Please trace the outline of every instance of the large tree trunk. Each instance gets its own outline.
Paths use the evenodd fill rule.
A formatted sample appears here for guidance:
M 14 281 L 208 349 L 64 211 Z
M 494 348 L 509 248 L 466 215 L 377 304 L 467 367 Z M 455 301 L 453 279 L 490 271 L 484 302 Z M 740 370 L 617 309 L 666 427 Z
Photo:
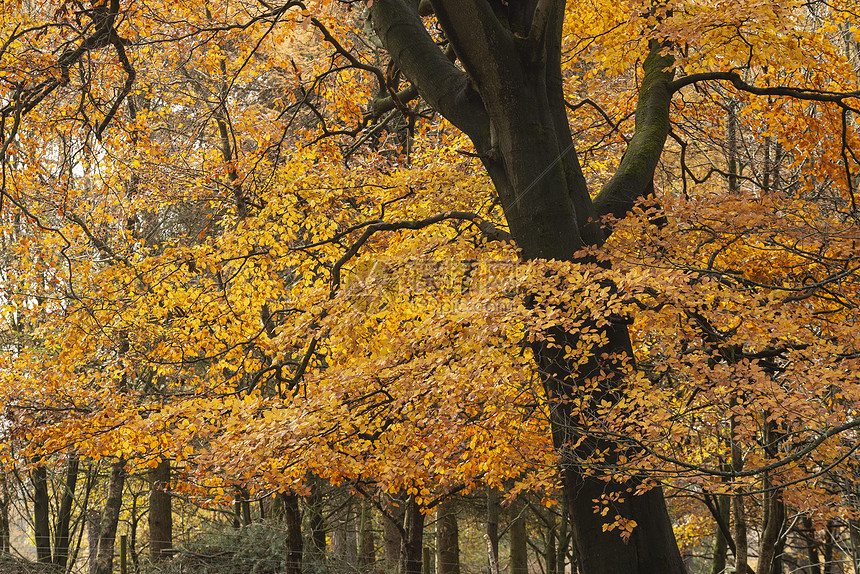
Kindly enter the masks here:
M 63 490 L 61 498 L 54 538 L 54 554 L 53 561 L 61 570 L 65 570 L 69 558 L 70 542 L 70 530 L 72 511 L 75 498 L 75 493 L 79 471 L 79 459 L 74 455 L 69 458 Z
M 636 116 L 636 131 L 615 175 L 592 203 L 573 145 L 562 89 L 561 49 L 564 0 L 528 0 L 498 3 L 484 0 L 429 0 L 438 21 L 465 71 L 461 71 L 437 48 L 418 15 L 418 1 L 376 0 L 370 8 L 376 32 L 391 56 L 427 102 L 470 137 L 498 193 L 512 237 L 526 259 L 570 260 L 582 247 L 600 245 L 605 237 L 594 221 L 601 214 L 623 215 L 653 184 L 653 177 L 668 131 L 669 89 L 671 58 L 661 55 L 662 46 L 652 41 L 645 63 Z M 619 445 L 604 440 L 578 441 L 588 431 L 589 423 L 564 404 L 594 378 L 600 375 L 600 392 L 592 393 L 594 403 L 619 401 L 625 369 L 597 357 L 625 355 L 630 360 L 633 354 L 626 326 L 598 321 L 590 326 L 604 337 L 607 345 L 594 349 L 584 366 L 576 369 L 571 358 L 550 345 L 535 345 L 535 356 L 548 392 L 562 400 L 553 409 L 551 423 L 556 446 L 566 455 L 564 467 L 577 555 L 583 574 L 676 574 L 685 572 L 661 489 L 656 487 L 637 497 L 626 494 L 641 485 L 636 479 L 624 484 L 608 485 L 600 477 L 585 473 L 579 462 L 601 449 L 611 453 L 605 463 L 612 467 Z M 594 513 L 594 502 L 609 491 L 624 498 L 612 512 L 638 524 L 627 542 L 616 532 L 604 531 L 605 518 Z M 576 348 L 577 334 L 556 331 L 556 342 Z
M 157 561 L 165 557 L 163 551 L 172 548 L 173 544 L 172 539 L 173 528 L 172 517 L 172 506 L 170 490 L 170 461 L 166 459 L 161 459 L 156 467 L 150 471 L 149 515 L 148 519 L 150 540 L 149 544 L 150 559 Z
M 385 512 L 383 517 L 384 559 L 385 571 L 390 574 L 398 571 L 400 562 L 402 530 L 405 519 L 405 498 L 390 496 L 386 499 Z
M 47 472 L 44 465 L 40 464 L 31 470 L 31 478 L 33 489 L 33 507 L 34 533 L 37 556 L 37 560 L 44 563 L 51 562 L 50 528 L 49 519 L 49 495 L 47 481 Z
M 413 496 L 407 500 L 405 507 L 405 514 L 401 539 L 400 563 L 399 574 L 422 574 L 424 516 L 419 506 L 415 501 Z

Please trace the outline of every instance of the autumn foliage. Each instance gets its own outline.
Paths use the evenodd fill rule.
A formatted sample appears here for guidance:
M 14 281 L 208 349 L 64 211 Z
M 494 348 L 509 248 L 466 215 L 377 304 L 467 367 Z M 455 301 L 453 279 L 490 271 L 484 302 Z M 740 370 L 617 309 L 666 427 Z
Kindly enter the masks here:
M 253 499 L 274 492 L 309 495 L 311 480 L 350 485 L 362 493 L 405 494 L 427 512 L 450 494 L 498 488 L 509 501 L 526 491 L 551 505 L 560 489 L 558 466 L 572 450 L 583 473 L 647 490 L 661 484 L 668 494 L 679 545 L 700 548 L 715 533 L 714 506 L 727 493 L 746 503 L 748 519 L 787 537 L 792 519 L 768 523 L 769 516 L 855 521 L 860 360 L 858 187 L 860 36 L 855 2 L 802 3 L 770 0 L 568 3 L 563 22 L 562 69 L 569 124 L 584 177 L 594 195 L 614 177 L 632 140 L 651 137 L 639 97 L 645 57 L 660 58 L 670 99 L 668 136 L 648 194 L 597 222 L 609 239 L 583 248 L 571 261 L 524 259 L 509 231 L 504 206 L 472 142 L 424 101 L 389 57 L 367 20 L 368 2 L 78 2 L 3 2 L 0 44 L 0 121 L 3 347 L 0 363 L 0 457 L 9 469 L 79 460 L 121 460 L 129 473 L 141 473 L 171 459 L 177 492 L 211 506 L 231 504 L 239 486 Z M 627 325 L 636 357 L 598 356 L 626 376 L 608 397 L 598 371 L 562 398 L 548 391 L 534 355 L 547 344 L 575 371 L 602 353 L 610 326 Z M 629 538 L 637 522 L 615 512 L 614 492 L 592 501 L 607 530 Z M 424 19 L 437 44 L 457 61 L 431 12 Z M 563 433 L 552 425 L 557 408 L 570 413 L 572 427 Z M 575 333 L 575 343 L 554 339 L 560 333 Z M 532 202 L 528 184 L 517 200 Z

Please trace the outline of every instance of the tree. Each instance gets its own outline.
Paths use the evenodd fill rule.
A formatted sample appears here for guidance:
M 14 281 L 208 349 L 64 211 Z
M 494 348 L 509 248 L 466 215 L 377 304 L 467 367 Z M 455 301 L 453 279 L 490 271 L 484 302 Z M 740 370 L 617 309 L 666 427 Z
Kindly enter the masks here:
M 375 1 L 370 11 L 380 39 L 425 100 L 470 137 L 495 186 L 514 240 L 524 257 L 567 261 L 585 247 L 602 245 L 604 238 L 596 218 L 612 213 L 622 216 L 648 189 L 668 132 L 669 88 L 671 59 L 661 54 L 663 48 L 658 41 L 651 41 L 637 108 L 637 130 L 615 176 L 593 204 L 572 142 L 565 105 L 561 57 L 565 2 L 531 2 L 513 6 L 478 1 L 465 3 L 431 2 L 434 13 L 465 70 L 459 70 L 435 44 L 420 19 L 416 2 Z M 602 528 L 602 521 L 591 508 L 607 487 L 599 477 L 585 475 L 575 460 L 589 458 L 593 451 L 615 447 L 609 442 L 574 448 L 565 462 L 565 487 L 573 504 L 572 523 L 583 572 L 683 572 L 683 567 L 659 487 L 620 503 L 619 513 L 639 526 L 628 543 Z M 615 400 L 624 369 L 601 363 L 601 354 L 633 356 L 625 325 L 610 324 L 604 316 L 594 327 L 607 342 L 594 350 L 589 363 L 576 369 L 563 349 L 577 346 L 579 335 L 560 330 L 546 343 L 535 343 L 535 355 L 549 396 L 572 396 L 607 367 L 594 401 Z M 560 406 L 552 422 L 557 447 L 566 449 L 568 442 L 578 443 L 576 415 Z M 618 494 L 638 488 L 635 482 L 619 485 Z

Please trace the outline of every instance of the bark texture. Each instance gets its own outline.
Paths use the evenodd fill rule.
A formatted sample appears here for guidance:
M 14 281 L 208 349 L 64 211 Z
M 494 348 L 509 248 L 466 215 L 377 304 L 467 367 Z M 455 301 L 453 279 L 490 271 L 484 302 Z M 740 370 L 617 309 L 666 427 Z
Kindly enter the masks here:
M 108 494 L 102 514 L 98 529 L 98 543 L 95 555 L 95 567 L 91 567 L 91 573 L 96 574 L 112 574 L 115 543 L 122 500 L 122 493 L 125 482 L 125 461 L 121 459 L 112 464 L 108 488 Z
M 75 455 L 69 459 L 62 491 L 54 537 L 54 550 L 53 561 L 61 570 L 65 570 L 69 560 L 70 542 L 70 530 L 72 511 L 75 498 L 75 493 L 79 471 L 79 460 Z
M 436 574 L 460 574 L 460 565 L 459 532 L 456 505 L 453 501 L 447 500 L 437 506 L 436 547 L 437 551 L 436 566 Z
M 424 514 L 411 496 L 406 502 L 403 526 L 401 533 L 401 544 L 399 574 L 422 574 L 423 546 Z
M 172 507 L 170 491 L 170 460 L 162 459 L 150 474 L 149 518 L 150 548 L 150 558 L 156 562 L 164 557 L 163 551 L 172 548 L 172 535 L 173 531 L 172 514 Z
M 47 472 L 45 466 L 39 464 L 31 472 L 31 480 L 33 488 L 33 521 L 37 558 L 38 562 L 52 562 L 51 550 L 49 516 L 49 497 L 47 481 Z
M 282 499 L 283 516 L 284 524 L 286 531 L 287 555 L 286 559 L 287 563 L 286 574 L 301 574 L 302 570 L 303 540 L 301 526 L 302 518 L 299 503 L 299 497 L 294 494 L 279 494 L 278 497 Z
M 510 526 L 510 538 L 509 542 L 510 556 L 510 561 L 509 570 L 510 574 L 528 574 L 528 557 L 527 553 L 528 541 L 525 512 L 525 506 L 519 501 L 512 505 L 513 516 Z
M 10 551 L 10 519 L 9 514 L 11 502 L 10 490 L 8 484 L 8 480 L 5 471 L 0 470 L 0 554 L 8 554 Z

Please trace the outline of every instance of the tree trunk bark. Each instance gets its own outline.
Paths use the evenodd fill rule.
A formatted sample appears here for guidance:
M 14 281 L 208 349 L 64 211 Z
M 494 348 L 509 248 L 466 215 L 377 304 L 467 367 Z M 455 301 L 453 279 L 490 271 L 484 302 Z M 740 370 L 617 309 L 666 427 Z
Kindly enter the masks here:
M 825 531 L 825 538 L 823 550 L 824 568 L 824 574 L 836 574 L 836 572 L 841 572 L 841 568 L 836 565 L 834 561 L 834 556 L 836 547 L 835 540 L 836 523 L 832 520 L 828 520 Z
M 456 503 L 451 500 L 445 500 L 438 505 L 437 510 L 436 543 L 437 556 L 436 563 L 436 574 L 460 574 L 460 568 L 459 529 L 458 525 Z
M 399 574 L 422 574 L 423 544 L 424 515 L 412 496 L 408 498 L 405 507 L 405 514 L 401 542 Z
M 309 524 L 311 531 L 311 537 L 310 562 L 316 565 L 317 568 L 322 568 L 325 560 L 327 532 L 327 527 L 323 512 L 323 496 L 321 490 L 322 486 L 318 477 L 313 477 L 310 482 L 310 494 L 306 500 L 306 507 L 309 517 Z
M 87 520 L 88 559 L 88 574 L 97 574 L 98 570 L 99 531 L 101 519 L 101 513 L 95 509 L 91 508 L 87 512 L 86 520 Z
M 401 552 L 401 529 L 405 521 L 405 500 L 399 497 L 389 496 L 385 508 L 385 515 L 383 519 L 384 555 L 385 570 L 389 573 L 394 573 L 398 571 L 400 562 Z
M 726 568 L 727 562 L 728 541 L 719 523 L 716 528 L 711 574 L 723 574 Z M 721 521 L 726 525 L 730 524 L 731 512 L 730 498 L 725 495 L 717 495 L 716 500 L 717 509 Z
M 739 175 L 737 145 L 737 102 L 733 99 L 729 99 L 726 106 L 727 114 L 727 133 L 726 138 L 727 146 L 726 150 L 727 160 L 727 173 L 729 193 L 736 194 L 739 190 Z
M 49 515 L 49 497 L 47 481 L 47 472 L 44 465 L 40 464 L 31 470 L 31 478 L 33 489 L 33 518 L 35 543 L 38 561 L 44 563 L 52 562 L 51 549 Z
M 11 505 L 11 495 L 5 470 L 0 469 L 0 554 L 8 554 L 11 548 L 10 543 L 10 524 L 9 513 Z
M 570 544 L 569 519 L 569 505 L 566 492 L 562 491 L 561 495 L 562 499 L 562 505 L 558 535 L 556 565 L 557 570 L 551 574 L 565 574 L 568 560 L 568 551 Z M 577 574 L 577 566 L 575 561 L 571 561 L 571 574 Z
M 125 482 L 125 461 L 121 458 L 112 464 L 107 497 L 99 526 L 98 543 L 98 548 L 96 556 L 96 566 L 94 574 L 112 574 L 112 569 L 116 536 L 122 502 L 122 494 Z
M 355 513 L 354 509 L 355 503 L 354 498 L 350 493 L 338 495 L 334 503 L 340 506 L 331 516 L 331 551 L 335 569 L 340 572 L 353 572 L 358 563 L 357 529 L 355 527 Z
M 546 532 L 544 548 L 544 555 L 545 567 L 544 571 L 548 574 L 555 574 L 557 570 L 557 549 L 556 526 L 554 515 L 549 523 Z
M 493 488 L 487 488 L 487 510 L 486 531 L 488 550 L 488 574 L 498 574 L 499 566 L 499 493 Z
M 853 574 L 860 574 L 860 522 L 850 518 L 848 520 L 849 536 L 851 544 L 851 554 L 852 570 Z
M 374 514 L 371 502 L 367 499 L 363 497 L 361 505 L 361 518 L 358 543 L 359 547 L 359 566 L 363 572 L 370 572 L 375 564 L 376 560 L 375 552 L 376 544 L 373 526 L 373 518 Z
M 746 572 L 748 568 L 748 542 L 746 517 L 743 493 L 735 493 L 732 498 L 733 533 L 735 552 L 735 572 Z M 744 463 L 742 451 L 736 439 L 736 418 L 730 417 L 731 462 L 733 470 L 737 472 L 743 470 Z M 734 406 L 734 400 L 730 404 Z
M 69 458 L 66 475 L 61 498 L 54 538 L 54 554 L 53 561 L 61 570 L 65 570 L 69 558 L 70 532 L 71 519 L 79 470 L 79 459 L 74 455 Z
M 804 570 L 809 574 L 821 574 L 821 566 L 818 551 L 818 544 L 816 538 L 816 531 L 813 523 L 809 516 L 804 516 L 801 522 L 803 530 L 798 529 L 798 531 L 805 542 L 806 550 L 806 556 L 808 565 Z
M 235 491 L 234 510 L 234 516 L 233 521 L 234 527 L 238 528 L 242 526 L 249 526 L 252 522 L 251 511 L 250 506 L 248 489 L 243 486 L 236 486 L 234 490 Z
M 598 499 L 604 494 L 617 494 L 623 498 L 626 494 L 626 485 L 613 485 L 592 477 L 582 477 L 575 473 L 568 473 L 568 491 L 578 492 L 578 496 L 571 497 L 571 524 L 576 544 L 577 559 L 580 569 L 584 574 L 622 572 L 636 572 L 657 574 L 661 572 L 684 572 L 680 554 L 675 555 L 665 549 L 677 548 L 673 532 L 662 527 L 668 520 L 668 514 L 661 488 L 655 488 L 642 495 L 627 498 L 613 510 L 622 516 L 633 516 L 638 524 L 627 542 L 616 533 L 603 531 L 604 520 L 593 512 L 593 501 Z M 648 564 L 648 568 L 643 568 L 640 563 Z
M 527 549 L 528 545 L 525 510 L 525 505 L 518 501 L 512 505 L 511 509 L 514 515 L 510 527 L 510 537 L 509 541 L 510 559 L 510 563 L 509 570 L 510 574 L 528 574 L 528 564 Z
M 284 519 L 286 530 L 287 556 L 287 565 L 286 574 L 302 574 L 303 541 L 301 527 L 302 520 L 298 496 L 294 494 L 279 494 L 283 499 Z
M 166 557 L 162 552 L 173 547 L 172 535 L 173 531 L 172 512 L 172 501 L 170 491 L 171 471 L 169 459 L 162 458 L 156 467 L 150 471 L 149 515 L 148 519 L 150 542 L 150 557 L 154 562 Z
M 774 490 L 767 475 L 765 475 L 763 481 L 764 488 L 763 499 L 763 505 L 767 509 L 766 516 L 763 522 L 760 543 L 758 574 L 779 574 L 777 567 L 779 563 L 780 546 L 779 542 L 784 522 L 784 509 L 778 490 Z

